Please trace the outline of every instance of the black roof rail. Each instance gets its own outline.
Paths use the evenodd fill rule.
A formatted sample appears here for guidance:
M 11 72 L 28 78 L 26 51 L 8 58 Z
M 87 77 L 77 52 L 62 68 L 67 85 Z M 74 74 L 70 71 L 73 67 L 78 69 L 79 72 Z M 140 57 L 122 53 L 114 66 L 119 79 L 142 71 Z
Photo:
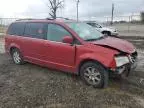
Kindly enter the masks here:
M 17 21 L 30 20 L 56 20 L 52 18 L 40 19 L 36 19 L 30 18 L 26 18 L 24 19 L 19 19 L 15 21 Z M 72 20 L 72 19 L 61 17 L 56 17 L 56 19 L 60 18 L 61 19 L 68 20 Z
M 56 19 L 60 18 L 61 19 L 70 20 L 72 19 L 61 17 L 56 17 Z M 53 18 L 45 18 L 48 20 L 56 20 Z
M 19 19 L 15 21 L 17 21 L 28 20 L 33 20 L 35 19 L 27 18 L 25 19 Z
M 19 19 L 15 21 L 17 21 L 30 20 L 54 20 L 52 18 L 40 19 L 27 18 L 25 19 Z
M 59 18 L 67 20 L 71 20 L 68 18 L 60 17 L 56 17 Z

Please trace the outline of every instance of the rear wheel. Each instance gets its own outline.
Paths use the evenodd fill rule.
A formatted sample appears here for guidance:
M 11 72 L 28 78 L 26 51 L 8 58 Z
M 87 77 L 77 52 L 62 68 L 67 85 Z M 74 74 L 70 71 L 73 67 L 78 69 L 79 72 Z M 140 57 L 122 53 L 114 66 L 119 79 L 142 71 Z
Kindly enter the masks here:
M 14 63 L 19 65 L 24 64 L 24 62 L 21 54 L 19 50 L 15 48 L 16 49 L 12 49 L 11 55 L 14 62 Z
M 108 83 L 108 73 L 105 68 L 96 62 L 88 62 L 84 64 L 83 64 L 80 70 L 80 75 L 83 81 L 87 84 L 92 86 L 96 88 L 103 88 L 107 87 Z

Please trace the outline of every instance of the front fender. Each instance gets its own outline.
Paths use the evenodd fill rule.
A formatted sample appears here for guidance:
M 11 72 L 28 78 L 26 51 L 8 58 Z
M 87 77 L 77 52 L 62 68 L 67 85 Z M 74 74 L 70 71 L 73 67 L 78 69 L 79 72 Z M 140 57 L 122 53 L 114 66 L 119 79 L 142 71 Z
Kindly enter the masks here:
M 83 61 L 92 60 L 96 61 L 103 65 L 103 66 L 107 68 L 112 66 L 110 65 L 113 63 L 114 59 L 115 58 L 111 55 L 106 55 L 100 54 L 93 53 L 89 54 L 84 54 L 80 56 L 78 60 L 80 61 L 77 61 L 77 66 L 78 68 Z

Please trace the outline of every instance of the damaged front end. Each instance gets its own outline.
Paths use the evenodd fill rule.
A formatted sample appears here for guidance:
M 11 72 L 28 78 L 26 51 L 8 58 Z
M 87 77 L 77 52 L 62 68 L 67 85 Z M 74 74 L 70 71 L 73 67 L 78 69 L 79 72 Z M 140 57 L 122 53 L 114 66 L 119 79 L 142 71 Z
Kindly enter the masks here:
M 111 68 L 109 69 L 111 77 L 112 76 L 123 75 L 127 77 L 128 77 L 130 72 L 136 68 L 137 64 L 137 58 L 138 54 L 137 51 L 132 52 L 134 53 L 128 54 L 123 52 L 119 53 L 121 54 L 115 55 L 115 60 L 116 68 Z
M 93 42 L 96 45 L 103 46 L 101 47 L 107 48 L 109 49 L 118 51 L 118 54 L 115 54 L 112 62 L 108 68 L 110 72 L 109 72 L 111 77 L 112 74 L 112 76 L 119 75 L 123 75 L 128 76 L 130 72 L 136 68 L 137 64 L 137 58 L 138 54 L 134 46 L 130 43 L 124 40 L 108 37 L 109 38 L 106 38 L 102 40 Z

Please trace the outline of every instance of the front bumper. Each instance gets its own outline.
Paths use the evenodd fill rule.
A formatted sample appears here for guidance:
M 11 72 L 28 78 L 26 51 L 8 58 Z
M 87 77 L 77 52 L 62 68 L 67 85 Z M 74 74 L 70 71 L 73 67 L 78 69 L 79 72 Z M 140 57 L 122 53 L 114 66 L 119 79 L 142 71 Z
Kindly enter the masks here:
M 135 62 L 131 64 L 131 70 L 135 70 L 137 66 L 138 62 L 137 58 Z
M 129 76 L 130 72 L 135 70 L 137 65 L 137 60 L 136 62 L 128 64 L 125 65 L 121 67 L 116 69 L 115 73 L 119 75 L 124 74 L 125 76 Z
M 130 72 L 135 70 L 137 66 L 138 61 L 137 56 L 138 55 L 137 52 L 135 52 L 130 55 L 131 57 L 131 59 L 130 63 L 124 65 L 120 67 L 118 67 L 113 70 L 110 69 L 110 75 L 113 75 L 111 76 L 116 75 L 125 75 L 127 78 L 129 76 Z
M 124 75 L 124 76 L 128 77 L 132 70 L 133 71 L 134 71 L 137 65 L 137 62 L 133 63 L 135 64 L 127 64 L 117 68 L 114 70 L 109 70 L 110 72 L 110 76 L 112 76 L 112 77 Z

